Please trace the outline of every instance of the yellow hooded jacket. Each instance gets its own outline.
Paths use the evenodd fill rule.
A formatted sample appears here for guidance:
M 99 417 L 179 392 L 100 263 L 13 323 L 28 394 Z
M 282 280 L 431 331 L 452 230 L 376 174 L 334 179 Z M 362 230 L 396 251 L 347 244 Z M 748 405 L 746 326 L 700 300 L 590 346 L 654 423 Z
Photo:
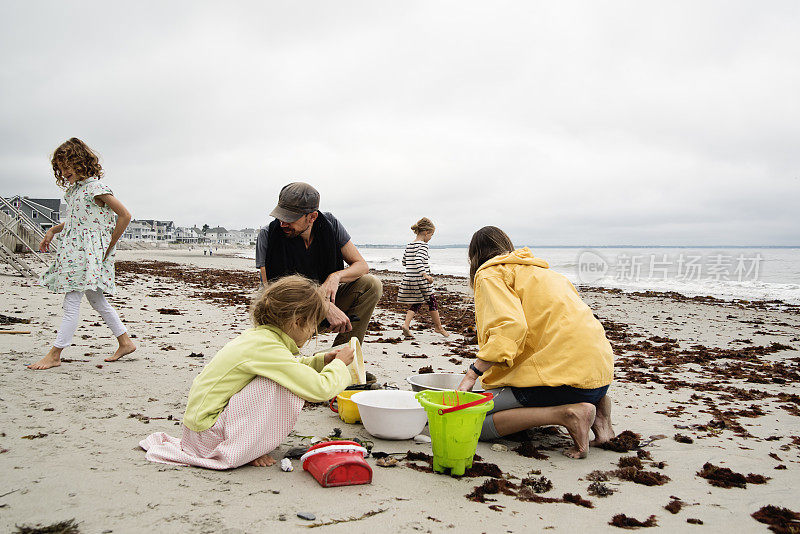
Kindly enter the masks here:
M 482 382 L 486 388 L 509 386 L 521 387 L 566 385 L 584 389 L 592 389 L 610 384 L 613 377 L 613 353 L 602 326 L 590 309 L 581 299 L 574 287 L 563 275 L 551 271 L 547 262 L 538 258 L 526 247 L 507 254 L 494 257 L 479 268 L 475 276 L 475 309 L 479 347 L 478 358 L 495 364 L 483 375 Z

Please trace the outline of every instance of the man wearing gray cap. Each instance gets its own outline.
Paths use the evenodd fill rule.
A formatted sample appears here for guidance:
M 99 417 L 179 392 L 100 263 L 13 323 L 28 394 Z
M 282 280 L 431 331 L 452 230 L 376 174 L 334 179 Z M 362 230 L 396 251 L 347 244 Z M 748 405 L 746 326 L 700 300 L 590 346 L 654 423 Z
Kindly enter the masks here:
M 331 213 L 319 211 L 319 192 L 311 185 L 301 182 L 294 182 L 283 187 L 279 195 L 278 206 L 269 214 L 276 219 L 259 231 L 256 247 L 256 266 L 260 270 L 261 282 L 265 285 L 278 278 L 291 274 L 300 274 L 320 283 L 326 297 L 330 302 L 327 318 L 332 331 L 338 333 L 333 345 L 343 344 L 355 336 L 362 342 L 373 311 L 382 294 L 382 284 L 376 277 L 368 273 L 369 267 L 352 241 L 347 231 Z

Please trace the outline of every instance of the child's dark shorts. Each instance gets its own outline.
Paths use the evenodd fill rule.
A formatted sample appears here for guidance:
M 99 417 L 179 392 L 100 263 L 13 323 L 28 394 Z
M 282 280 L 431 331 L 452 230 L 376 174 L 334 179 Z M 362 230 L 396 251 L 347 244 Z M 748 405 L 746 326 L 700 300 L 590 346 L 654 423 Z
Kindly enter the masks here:
M 438 311 L 438 303 L 435 295 L 431 295 L 428 301 L 428 305 L 429 311 Z M 409 309 L 415 313 L 419 313 L 420 310 L 423 303 L 417 303 L 410 305 Z

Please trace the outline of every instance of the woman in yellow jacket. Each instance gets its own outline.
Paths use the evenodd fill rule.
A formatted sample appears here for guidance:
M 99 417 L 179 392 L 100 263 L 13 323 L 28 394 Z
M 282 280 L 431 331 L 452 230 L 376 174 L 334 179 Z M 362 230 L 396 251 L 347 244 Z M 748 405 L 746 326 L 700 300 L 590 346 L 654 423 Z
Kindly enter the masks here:
M 590 428 L 596 436 L 591 445 L 598 445 L 614 437 L 611 421 L 611 402 L 606 393 L 613 378 L 613 353 L 602 326 L 566 277 L 550 270 L 546 261 L 535 257 L 528 248 L 515 250 L 510 238 L 498 227 L 488 226 L 475 232 L 469 246 L 470 278 L 474 293 L 479 349 L 475 363 L 471 365 L 458 389 L 470 391 L 480 376 L 485 388 L 494 394 L 494 409 L 487 415 L 481 434 L 481 440 L 489 440 L 538 426 L 557 425 L 567 427 L 575 445 L 563 452 L 571 458 L 585 458 L 588 451 Z

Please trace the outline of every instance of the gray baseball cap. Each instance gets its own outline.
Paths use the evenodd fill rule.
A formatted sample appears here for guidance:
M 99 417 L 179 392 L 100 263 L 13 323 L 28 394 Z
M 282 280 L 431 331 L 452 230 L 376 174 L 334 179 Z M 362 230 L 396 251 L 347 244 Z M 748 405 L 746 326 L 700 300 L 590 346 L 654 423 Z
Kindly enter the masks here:
M 318 191 L 309 184 L 301 182 L 293 182 L 283 187 L 280 192 L 278 205 L 271 211 L 270 216 L 274 217 L 283 222 L 291 223 L 297 220 L 301 217 L 318 209 L 320 196 Z

